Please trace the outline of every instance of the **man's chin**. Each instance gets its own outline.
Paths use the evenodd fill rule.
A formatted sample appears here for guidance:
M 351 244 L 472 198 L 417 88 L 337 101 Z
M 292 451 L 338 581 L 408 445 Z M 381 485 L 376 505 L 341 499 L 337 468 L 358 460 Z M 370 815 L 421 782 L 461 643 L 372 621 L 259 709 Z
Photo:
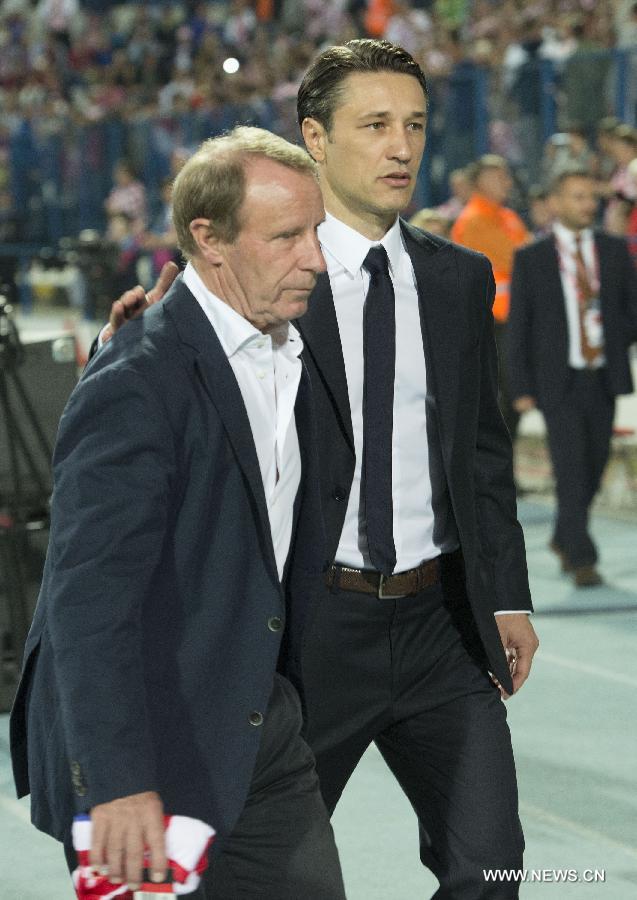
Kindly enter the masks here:
M 392 189 L 385 194 L 378 206 L 377 213 L 384 217 L 394 218 L 400 214 L 409 204 L 412 198 L 415 186 L 411 182 L 408 188 Z
M 291 304 L 294 309 L 294 314 L 290 316 L 290 319 L 294 319 L 298 318 L 302 316 L 306 313 L 308 308 L 309 294 L 297 299 Z

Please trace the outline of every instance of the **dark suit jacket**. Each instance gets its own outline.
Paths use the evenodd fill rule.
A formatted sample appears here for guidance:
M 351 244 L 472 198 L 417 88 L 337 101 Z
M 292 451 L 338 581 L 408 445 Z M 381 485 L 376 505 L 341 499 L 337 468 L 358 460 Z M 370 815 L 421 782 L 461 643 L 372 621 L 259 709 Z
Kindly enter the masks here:
M 514 261 L 511 290 L 511 306 L 508 324 L 508 353 L 510 390 L 513 397 L 528 395 L 534 397 L 541 409 L 549 409 L 559 403 L 568 388 L 572 372 L 568 364 L 568 327 L 556 245 L 553 236 L 549 235 L 518 251 Z M 628 354 L 629 345 L 637 337 L 637 279 L 625 240 L 598 232 L 595 237 L 600 269 L 600 301 L 604 331 L 607 364 L 603 372 L 610 397 L 633 392 L 633 387 Z
M 403 235 L 414 267 L 418 287 L 427 377 L 430 436 L 441 462 L 440 477 L 456 524 L 464 559 L 471 625 L 476 628 L 493 672 L 509 691 L 513 688 L 493 614 L 497 609 L 531 610 L 523 535 L 517 519 L 510 439 L 497 405 L 497 363 L 491 311 L 495 289 L 490 264 L 485 257 L 402 223 Z M 355 466 L 354 445 L 344 362 L 329 279 L 322 274 L 310 299 L 308 312 L 297 323 L 305 344 L 304 356 L 310 371 L 317 413 L 322 506 L 325 518 L 328 556 L 333 562 L 341 534 Z
M 123 795 L 158 790 L 167 811 L 197 817 L 213 825 L 223 838 L 232 828 L 245 801 L 261 731 L 251 713 L 266 713 L 283 632 L 272 628 L 274 618 L 286 619 L 286 602 L 278 577 L 258 459 L 239 387 L 213 329 L 188 289 L 178 280 L 164 300 L 120 332 L 90 363 L 62 417 L 55 454 L 51 538 L 40 598 L 26 648 L 24 672 L 11 719 L 12 755 L 18 794 L 32 794 L 32 818 L 38 827 L 63 840 L 75 812 Z M 308 373 L 303 374 L 296 410 L 304 476 L 296 505 L 294 566 L 307 584 L 326 567 L 311 423 Z M 299 596 L 291 616 L 293 627 L 286 639 L 286 653 L 293 653 L 304 624 L 303 596 Z

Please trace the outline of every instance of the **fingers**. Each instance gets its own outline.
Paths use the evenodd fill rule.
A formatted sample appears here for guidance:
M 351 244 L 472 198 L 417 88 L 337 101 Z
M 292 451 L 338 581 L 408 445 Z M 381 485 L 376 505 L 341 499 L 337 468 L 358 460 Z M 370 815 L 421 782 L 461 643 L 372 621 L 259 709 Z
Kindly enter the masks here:
M 110 827 L 108 833 L 108 838 L 106 842 L 106 864 L 108 871 L 108 879 L 114 883 L 123 882 L 125 873 L 124 858 L 127 857 L 126 835 L 124 830 L 125 826 L 123 822 L 115 821 Z
M 127 321 L 137 316 L 148 306 L 161 300 L 173 283 L 179 272 L 178 266 L 171 261 L 164 264 L 157 281 L 153 288 L 147 294 L 142 286 L 138 285 L 122 294 L 112 305 L 108 325 L 110 332 L 105 331 L 102 335 L 102 343 L 106 342 Z
M 91 814 L 92 827 L 91 840 L 91 845 L 89 855 L 89 863 L 93 868 L 101 871 L 107 869 L 107 859 L 106 844 L 108 837 L 107 822 L 102 816 Z
M 522 686 L 530 674 L 532 662 L 533 654 L 530 649 L 522 647 L 517 649 L 515 660 L 515 667 L 512 672 L 514 688 L 515 692 Z
M 492 674 L 490 674 L 491 679 L 498 689 L 499 689 L 502 700 L 508 700 L 510 695 L 504 690 L 501 684 L 496 677 Z
M 142 880 L 142 873 L 144 862 L 144 840 L 143 829 L 141 823 L 132 823 L 132 826 L 125 836 L 125 848 L 123 864 L 123 874 L 120 879 L 125 881 L 132 891 L 136 890 L 139 886 Z
M 109 324 L 113 333 L 115 332 L 128 320 L 139 314 L 147 305 L 147 301 L 145 291 L 141 285 L 137 285 L 136 287 L 124 293 L 118 300 L 113 303 L 109 319 Z
M 148 292 L 147 299 L 149 304 L 155 303 L 162 299 L 176 278 L 179 272 L 178 266 L 174 262 L 170 261 L 164 264 L 157 281 L 153 288 Z
M 151 872 L 151 879 L 156 882 L 160 882 L 164 880 L 166 873 L 167 865 L 167 861 L 165 849 L 165 834 L 163 822 L 163 815 L 160 803 L 159 815 L 151 817 L 146 830 L 146 846 L 148 850 L 148 866 Z
M 165 879 L 167 865 L 162 804 L 157 794 L 148 792 L 122 798 L 94 807 L 91 812 L 92 828 L 91 850 L 89 857 L 90 864 L 108 876 L 112 883 L 126 882 L 132 890 L 136 890 L 142 880 L 146 850 L 152 881 L 159 882 Z

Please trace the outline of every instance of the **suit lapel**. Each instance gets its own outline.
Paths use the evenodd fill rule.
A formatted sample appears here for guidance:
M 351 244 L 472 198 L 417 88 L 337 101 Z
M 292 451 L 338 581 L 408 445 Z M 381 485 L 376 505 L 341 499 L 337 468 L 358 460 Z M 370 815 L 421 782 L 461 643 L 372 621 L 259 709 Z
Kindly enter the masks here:
M 262 478 L 252 431 L 241 392 L 229 362 L 213 328 L 190 291 L 179 279 L 163 302 L 168 314 L 172 319 L 182 342 L 194 351 L 194 366 L 204 387 L 222 422 L 235 455 L 236 461 L 245 476 L 255 503 L 269 563 L 278 577 L 269 519 Z
M 602 315 L 602 321 L 604 324 L 604 313 L 608 318 L 608 311 L 611 307 L 608 298 L 610 288 L 618 283 L 616 273 L 613 273 L 611 265 L 612 255 L 607 252 L 608 246 L 603 233 L 595 231 L 594 234 L 594 242 L 598 262 L 599 270 L 600 294 L 599 298 Z
M 554 305 L 554 313 L 555 343 L 565 350 L 568 355 L 569 344 L 568 325 L 566 311 L 566 304 L 560 271 L 560 264 L 555 236 L 549 236 L 542 251 L 536 277 L 540 279 L 543 286 L 540 296 L 545 296 L 551 305 Z M 556 300 L 556 304 L 552 304 L 552 297 Z
M 453 440 L 457 410 L 457 399 L 459 387 L 459 370 L 460 338 L 458 331 L 462 321 L 455 298 L 460 296 L 457 268 L 455 264 L 453 246 L 447 243 L 438 244 L 427 235 L 401 222 L 406 245 L 415 273 L 419 301 L 421 325 L 427 374 L 427 398 L 437 411 L 437 421 L 443 437 L 443 446 L 450 447 Z
M 295 407 L 295 418 L 301 458 L 301 480 L 293 508 L 293 523 L 291 545 L 283 580 L 287 578 L 288 567 L 294 555 L 296 565 L 306 572 L 322 572 L 327 564 L 326 538 L 321 506 L 318 454 L 317 448 L 318 444 L 317 428 L 310 376 L 302 359 L 302 372 Z
M 308 310 L 304 316 L 295 323 L 303 338 L 306 353 L 311 357 L 336 407 L 351 449 L 354 451 L 354 443 L 348 392 L 344 361 L 335 309 L 328 274 L 320 274 L 309 300 Z

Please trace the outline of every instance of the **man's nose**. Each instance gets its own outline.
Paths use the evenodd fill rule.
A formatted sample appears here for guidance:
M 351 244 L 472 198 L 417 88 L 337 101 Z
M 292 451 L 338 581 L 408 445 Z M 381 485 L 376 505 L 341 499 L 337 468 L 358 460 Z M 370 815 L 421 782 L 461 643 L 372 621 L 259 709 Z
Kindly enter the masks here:
M 387 154 L 389 158 L 393 158 L 405 163 L 409 162 L 412 156 L 412 150 L 408 133 L 404 128 L 397 128 L 392 133 Z
M 314 233 L 309 236 L 304 249 L 304 254 L 301 267 L 312 271 L 318 274 L 326 271 L 327 268 L 318 237 Z

